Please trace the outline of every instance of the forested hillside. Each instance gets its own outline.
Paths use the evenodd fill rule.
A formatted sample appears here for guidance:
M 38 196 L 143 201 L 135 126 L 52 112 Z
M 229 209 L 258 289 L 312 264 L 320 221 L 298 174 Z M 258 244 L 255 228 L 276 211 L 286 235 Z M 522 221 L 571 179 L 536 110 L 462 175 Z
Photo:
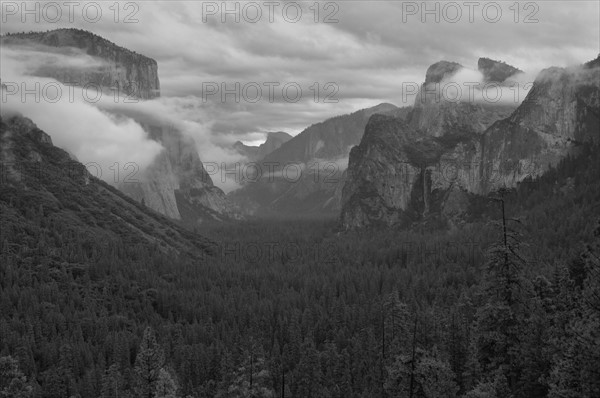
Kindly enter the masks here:
M 64 172 L 66 153 L 51 146 L 39 130 L 13 122 L 2 121 L 3 179 L 0 188 L 2 235 L 0 278 L 0 397 L 303 397 L 479 397 L 600 397 L 600 336 L 600 161 L 598 147 L 586 147 L 578 157 L 569 157 L 537 181 L 525 181 L 517 189 L 479 199 L 466 218 L 452 224 L 428 219 L 407 230 L 369 230 L 341 233 L 334 222 L 242 222 L 201 227 L 193 234 L 129 199 L 104 183 Z M 35 174 L 26 166 L 17 175 L 13 164 L 41 163 Z M 219 244 L 214 247 L 202 236 L 209 236 Z

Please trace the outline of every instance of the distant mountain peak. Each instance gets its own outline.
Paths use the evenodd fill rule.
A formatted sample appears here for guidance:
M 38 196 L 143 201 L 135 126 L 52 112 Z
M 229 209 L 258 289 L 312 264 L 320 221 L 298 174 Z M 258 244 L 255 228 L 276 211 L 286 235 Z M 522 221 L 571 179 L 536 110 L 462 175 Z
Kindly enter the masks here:
M 454 74 L 464 67 L 459 63 L 442 60 L 438 62 L 431 65 L 427 70 L 426 75 L 425 84 L 434 83 L 440 83 L 445 77 L 450 76 Z
M 247 158 L 252 161 L 262 160 L 266 156 L 280 147 L 285 143 L 292 139 L 294 137 L 287 133 L 279 131 L 281 132 L 271 132 L 267 133 L 265 142 L 257 146 L 253 146 L 247 145 L 240 141 L 236 141 L 233 146 L 236 151 Z
M 518 73 L 522 73 L 523 71 L 504 62 L 490 59 L 490 58 L 483 57 L 478 59 L 478 70 L 483 74 L 485 81 L 502 83 L 508 78 Z
M 371 108 L 370 109 L 374 112 L 388 112 L 397 109 L 397 106 L 394 105 L 390 103 L 381 103 Z
M 267 137 L 265 143 L 269 141 L 270 140 L 283 139 L 287 141 L 288 140 L 292 138 L 293 137 L 289 134 L 285 132 L 280 131 L 278 132 L 271 132 L 267 133 Z

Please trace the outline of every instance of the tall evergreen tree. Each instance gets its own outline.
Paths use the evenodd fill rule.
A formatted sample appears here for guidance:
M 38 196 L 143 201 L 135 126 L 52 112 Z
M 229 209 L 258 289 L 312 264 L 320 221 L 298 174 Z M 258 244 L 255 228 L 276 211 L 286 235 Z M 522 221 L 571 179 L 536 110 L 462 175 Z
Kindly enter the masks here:
M 551 387 L 549 397 L 554 398 L 595 397 L 600 395 L 600 274 L 600 222 L 594 233 L 595 242 L 587 246 L 582 258 L 585 265 L 585 279 L 580 297 L 575 307 L 567 309 L 570 319 L 566 326 L 566 333 L 559 336 L 558 350 L 550 380 Z
M 160 368 L 158 379 L 156 383 L 156 388 L 154 398 L 177 398 L 177 385 L 175 381 L 169 372 L 163 368 Z
M 0 398 L 29 398 L 33 397 L 33 389 L 27 382 L 26 378 L 21 371 L 17 360 L 10 356 L 5 357 L 0 357 Z
M 143 336 L 136 359 L 134 371 L 135 375 L 135 391 L 137 396 L 141 398 L 155 398 L 155 393 L 157 389 L 157 384 L 160 378 L 161 370 L 165 364 L 165 360 L 163 352 L 156 340 L 155 334 L 152 328 L 147 327 L 144 332 Z
M 483 284 L 483 302 L 476 315 L 477 323 L 477 340 L 478 357 L 484 377 L 491 379 L 499 368 L 505 373 L 512 391 L 516 388 L 520 376 L 519 361 L 519 349 L 520 333 L 519 326 L 524 322 L 524 318 L 527 311 L 527 298 L 525 281 L 521 273 L 526 263 L 520 252 L 521 234 L 509 228 L 505 210 L 505 202 L 502 195 L 499 200 L 502 210 L 502 219 L 500 224 L 501 238 L 499 243 L 494 245 L 489 249 Z
M 101 398 L 118 398 L 124 396 L 124 381 L 118 366 L 117 364 L 113 364 L 107 369 L 105 374 L 102 379 L 102 383 Z

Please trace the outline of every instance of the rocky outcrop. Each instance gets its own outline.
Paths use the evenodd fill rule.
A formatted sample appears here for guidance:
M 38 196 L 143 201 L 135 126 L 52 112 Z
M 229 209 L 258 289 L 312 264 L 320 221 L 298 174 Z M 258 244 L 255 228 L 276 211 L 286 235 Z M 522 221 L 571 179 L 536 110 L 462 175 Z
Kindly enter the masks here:
M 50 77 L 62 82 L 80 86 L 93 85 L 98 86 L 107 91 L 117 90 L 130 96 L 145 99 L 150 99 L 160 96 L 160 85 L 158 75 L 158 66 L 155 60 L 119 46 L 103 38 L 85 30 L 73 29 L 59 29 L 46 32 L 38 32 L 6 35 L 1 38 L 0 42 L 2 46 L 22 46 L 48 53 L 58 53 L 69 56 L 84 54 L 89 56 L 96 61 L 85 64 L 66 65 L 60 61 L 56 65 L 48 64 L 39 66 L 31 73 L 37 76 Z
M 512 105 L 507 105 L 492 103 L 481 103 L 469 102 L 469 88 L 451 80 L 451 78 L 465 67 L 457 63 L 445 61 L 441 61 L 428 67 L 425 80 L 415 100 L 413 110 L 408 116 L 408 120 L 411 127 L 425 134 L 437 137 L 447 134 L 464 133 L 481 133 L 494 122 L 508 116 L 516 108 L 516 104 Z M 459 87 L 462 95 L 456 96 L 458 100 L 445 98 L 449 91 L 454 85 Z
M 200 159 L 193 139 L 172 126 L 165 125 L 158 117 L 134 113 L 128 114 L 126 110 L 110 110 L 111 113 L 132 118 L 142 126 L 151 139 L 161 143 L 164 149 L 147 169 L 140 173 L 135 173 L 137 182 L 126 178 L 117 187 L 150 208 L 174 219 L 179 219 L 192 226 L 206 219 L 236 218 L 237 214 L 223 192 L 213 184 Z M 94 61 L 88 64 L 79 62 L 58 62 L 60 66 L 44 65 L 31 72 L 34 76 L 49 77 L 64 83 L 79 85 L 92 83 L 111 90 L 117 89 L 132 96 L 147 100 L 160 96 L 160 85 L 157 72 L 157 61 L 119 46 L 90 32 L 76 29 L 60 29 L 47 32 L 5 35 L 1 40 L 2 46 L 11 46 L 25 50 L 32 49 L 76 61 L 84 54 Z M 64 67 L 64 63 L 75 66 Z
M 529 94 L 522 104 L 506 123 L 513 125 L 517 124 L 524 129 L 533 131 L 540 137 L 548 138 L 550 144 L 555 140 L 572 140 L 582 142 L 598 139 L 597 128 L 598 124 L 598 105 L 600 101 L 598 97 L 599 75 L 600 66 L 598 61 L 600 57 L 580 67 L 562 68 L 553 67 L 542 71 L 537 77 Z
M 199 157 L 194 140 L 190 137 L 182 134 L 176 127 L 146 120 L 142 124 L 150 138 L 161 143 L 164 149 L 147 169 L 143 171 L 137 182 L 125 180 L 118 187 L 138 201 L 142 201 L 149 207 L 172 218 L 182 220 L 185 224 L 194 225 L 207 220 L 220 220 L 238 217 L 237 213 L 222 190 L 215 186 Z
M 462 102 L 454 104 L 443 101 L 438 101 L 429 103 L 425 106 L 415 104 L 414 110 L 409 121 L 411 127 L 428 135 L 439 137 L 449 134 L 461 134 L 465 133 L 480 134 L 484 132 L 487 128 L 495 122 L 509 116 L 516 106 L 508 105 L 496 105 L 477 104 L 466 102 Z
M 489 82 L 497 82 L 501 83 L 505 81 L 510 77 L 523 72 L 517 68 L 500 61 L 491 60 L 491 59 L 483 57 L 478 60 L 478 70 L 482 73 L 484 77 L 484 81 Z
M 370 116 L 374 114 L 383 114 L 396 111 L 397 107 L 391 104 L 384 103 L 373 107 L 361 110 L 348 115 L 334 117 L 320 123 L 315 124 L 309 127 L 264 158 L 264 162 L 275 162 L 284 164 L 288 162 L 306 163 L 315 159 L 336 159 L 346 157 L 353 146 L 359 143 L 364 132 L 364 128 Z
M 508 117 L 489 124 L 476 117 L 459 115 L 472 104 L 447 105 L 437 116 L 442 119 L 431 123 L 420 124 L 409 118 L 408 123 L 389 117 L 375 116 L 369 121 L 361 144 L 351 152 L 348 170 L 348 179 L 343 190 L 341 222 L 347 229 L 372 225 L 397 225 L 421 219 L 433 210 L 445 217 L 454 217 L 468 210 L 468 194 L 484 195 L 501 187 L 513 187 L 525 178 L 539 176 L 582 143 L 600 141 L 600 70 L 596 60 L 581 67 L 564 69 L 551 68 L 540 73 L 524 102 Z M 478 123 L 489 126 L 482 131 L 474 127 Z M 424 117 L 422 113 L 415 112 L 411 117 Z M 436 79 L 444 73 L 436 73 Z
M 342 194 L 343 207 L 342 214 L 342 223 L 347 227 L 358 227 L 373 224 L 385 223 L 390 224 L 398 222 L 400 217 L 405 216 L 397 209 L 408 209 L 411 189 L 416 183 L 420 175 L 418 164 L 414 165 L 409 162 L 409 152 L 407 144 L 417 139 L 417 132 L 403 121 L 389 116 L 375 115 L 369 121 L 365 129 L 365 133 L 360 145 L 353 148 L 350 154 L 347 178 Z
M 358 111 L 349 115 L 338 116 L 311 126 L 265 157 L 261 163 L 263 169 L 261 178 L 256 181 L 245 183 L 242 188 L 229 194 L 230 198 L 237 204 L 244 214 L 260 217 L 288 218 L 293 217 L 337 217 L 341 209 L 342 188 L 346 177 L 347 159 L 351 148 L 359 143 L 370 116 L 377 114 L 392 114 L 399 118 L 405 118 L 411 108 L 398 108 L 390 104 L 381 104 L 374 107 Z
M 446 78 L 455 74 L 460 70 L 464 68 L 461 64 L 455 62 L 451 62 L 442 60 L 432 65 L 428 68 L 426 72 L 425 85 L 433 83 L 440 83 Z
M 274 151 L 294 137 L 284 132 L 272 132 L 267 134 L 266 141 L 258 146 L 248 146 L 239 141 L 234 144 L 234 148 L 237 152 L 245 157 L 252 162 L 255 162 L 261 160 L 266 156 Z

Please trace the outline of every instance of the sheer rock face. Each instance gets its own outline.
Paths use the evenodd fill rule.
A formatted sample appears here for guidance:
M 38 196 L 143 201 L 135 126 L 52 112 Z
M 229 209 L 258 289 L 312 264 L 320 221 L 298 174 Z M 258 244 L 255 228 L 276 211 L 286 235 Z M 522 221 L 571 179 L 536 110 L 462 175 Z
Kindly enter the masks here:
M 359 143 L 364 132 L 364 127 L 372 114 L 394 112 L 399 108 L 391 104 L 384 103 L 376 106 L 358 111 L 351 114 L 334 117 L 323 122 L 312 125 L 271 153 L 264 158 L 264 162 L 276 162 L 284 164 L 288 162 L 306 163 L 316 159 L 336 159 L 346 157 L 353 146 Z
M 306 217 L 337 217 L 341 209 L 342 190 L 346 177 L 347 160 L 351 148 L 359 143 L 370 117 L 375 114 L 392 114 L 400 118 L 405 118 L 410 108 L 398 108 L 391 104 L 384 103 L 346 115 L 335 117 L 309 127 L 266 156 L 261 162 L 264 170 L 259 181 L 246 183 L 242 188 L 228 195 L 238 205 L 244 214 L 266 217 L 287 218 Z M 278 174 L 270 179 L 268 170 L 273 171 Z M 302 168 L 299 179 L 295 174 Z M 282 172 L 287 176 L 282 178 Z
M 534 131 L 537 135 L 546 139 L 551 143 L 557 140 L 571 140 L 582 142 L 598 139 L 597 128 L 592 128 L 598 126 L 598 106 L 600 102 L 598 87 L 600 83 L 600 57 L 580 67 L 564 68 L 552 67 L 541 72 L 535 81 L 532 89 L 522 104 L 509 120 L 525 129 Z
M 523 73 L 519 69 L 500 61 L 495 61 L 488 58 L 483 57 L 478 60 L 478 70 L 483 74 L 485 82 L 497 82 L 501 83 L 510 77 L 518 73 Z
M 374 225 L 394 225 L 412 222 L 426 215 L 433 208 L 439 209 L 442 216 L 452 218 L 468 210 L 468 193 L 483 195 L 503 187 L 513 187 L 527 177 L 539 176 L 576 148 L 576 144 L 600 141 L 600 62 L 596 60 L 581 67 L 565 69 L 551 68 L 540 73 L 526 99 L 510 116 L 491 123 L 480 119 L 476 108 L 469 108 L 476 113 L 462 117 L 453 117 L 474 104 L 448 105 L 437 117 L 441 118 L 423 128 L 411 118 L 424 116 L 417 109 L 417 104 L 407 123 L 389 117 L 373 116 L 367 125 L 364 136 L 359 146 L 353 149 L 350 156 L 347 181 L 343 190 L 341 222 L 347 229 Z M 478 125 L 487 126 L 481 132 Z
M 119 188 L 138 201 L 143 201 L 149 207 L 174 219 L 180 219 L 186 223 L 193 225 L 208 219 L 215 219 L 238 218 L 237 214 L 221 189 L 215 186 L 199 157 L 194 140 L 190 137 L 184 135 L 175 127 L 153 122 L 145 121 L 142 125 L 145 131 L 149 133 L 150 138 L 162 144 L 164 149 L 156 158 L 152 164 L 143 172 L 138 182 L 123 181 Z
M 460 82 L 453 81 L 452 77 L 465 67 L 457 63 L 445 61 L 441 61 L 428 67 L 425 80 L 415 100 L 414 108 L 408 118 L 411 127 L 428 135 L 439 137 L 458 130 L 464 133 L 474 133 L 481 134 L 494 122 L 508 116 L 515 109 L 516 105 L 505 105 L 489 103 L 477 103 L 469 102 L 469 87 L 464 85 Z M 454 87 L 459 87 L 460 91 L 459 101 L 454 100 Z M 445 95 L 453 99 L 448 100 Z
M 432 83 L 440 83 L 446 78 L 453 75 L 461 69 L 464 68 L 461 64 L 454 62 L 445 61 L 441 61 L 432 65 L 427 69 L 426 74 L 425 85 Z
M 342 198 L 343 203 L 342 222 L 347 227 L 357 227 L 382 223 L 389 225 L 398 222 L 401 214 L 397 209 L 407 209 L 410 197 L 410 190 L 406 187 L 412 187 L 418 178 L 420 171 L 418 167 L 410 163 L 406 144 L 412 139 L 416 139 L 416 133 L 411 127 L 401 120 L 389 116 L 375 115 L 369 121 L 365 129 L 365 133 L 359 146 L 353 148 L 350 154 L 348 173 L 346 183 L 343 189 Z
M 29 46 L 39 51 L 52 52 L 53 49 L 80 49 L 82 53 L 102 62 L 93 62 L 88 65 L 64 66 L 42 65 L 34 74 L 40 76 L 50 77 L 62 82 L 80 86 L 91 84 L 98 85 L 105 91 L 118 90 L 131 96 L 143 99 L 150 99 L 160 96 L 160 85 L 158 75 L 158 66 L 155 60 L 121 47 L 101 37 L 86 31 L 74 29 L 59 29 L 54 31 L 23 34 L 15 34 L 2 37 L 2 46 Z
M 199 157 L 194 140 L 172 126 L 168 126 L 157 117 L 150 121 L 148 115 L 130 114 L 128 116 L 137 121 L 148 134 L 150 138 L 162 144 L 164 149 L 147 169 L 140 173 L 134 174 L 138 180 L 125 178 L 118 187 L 134 199 L 145 202 L 146 206 L 173 219 L 180 219 L 186 223 L 193 224 L 208 219 L 238 218 L 223 192 L 214 186 Z M 50 77 L 65 83 L 80 85 L 95 83 L 106 89 L 114 90 L 116 88 L 129 95 L 144 100 L 160 97 L 157 61 L 116 45 L 103 38 L 86 31 L 74 29 L 59 29 L 48 32 L 11 35 L 2 37 L 2 45 L 22 48 L 79 58 L 83 52 L 95 60 L 88 65 L 81 65 L 65 68 L 43 66 L 31 73 L 37 76 Z

